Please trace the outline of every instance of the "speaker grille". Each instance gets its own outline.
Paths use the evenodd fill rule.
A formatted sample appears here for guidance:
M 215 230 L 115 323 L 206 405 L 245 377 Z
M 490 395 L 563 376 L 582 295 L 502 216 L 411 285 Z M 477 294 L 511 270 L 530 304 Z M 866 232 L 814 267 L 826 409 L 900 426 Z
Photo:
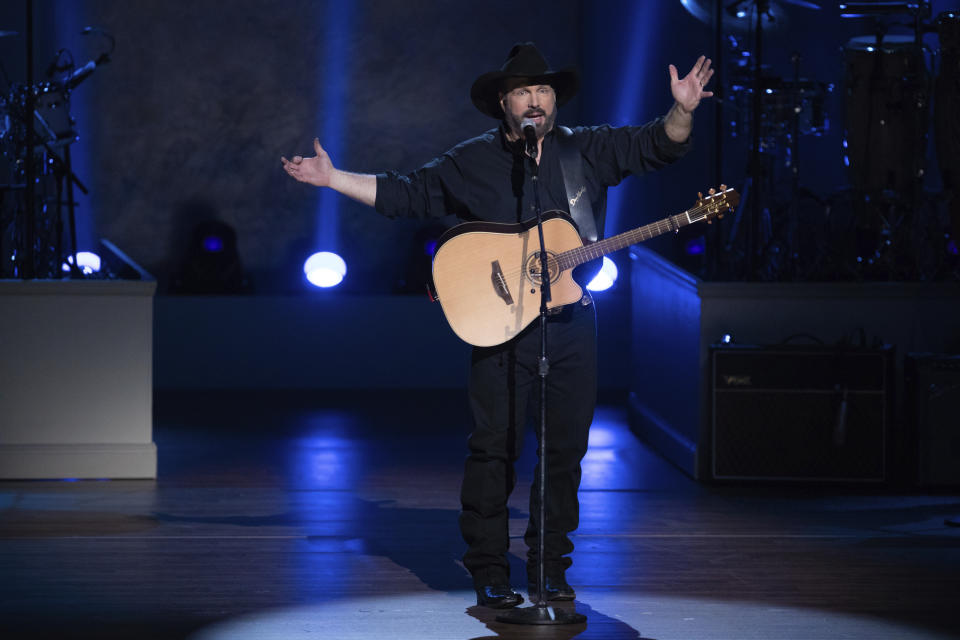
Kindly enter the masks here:
M 888 405 L 887 382 L 890 357 L 887 351 L 831 351 L 744 349 L 727 349 L 712 350 L 712 470 L 714 479 L 878 482 L 885 480 Z

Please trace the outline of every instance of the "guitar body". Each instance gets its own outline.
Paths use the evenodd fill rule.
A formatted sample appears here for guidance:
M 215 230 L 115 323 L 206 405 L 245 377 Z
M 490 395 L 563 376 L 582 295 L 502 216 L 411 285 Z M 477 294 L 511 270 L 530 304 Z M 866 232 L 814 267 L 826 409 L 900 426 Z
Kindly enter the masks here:
M 452 228 L 440 238 L 433 262 L 433 279 L 436 293 L 451 328 L 461 339 L 475 346 L 493 346 L 506 342 L 521 332 L 539 316 L 541 267 L 539 236 L 535 220 L 517 224 L 470 222 Z M 575 226 L 563 211 L 549 211 L 544 214 L 544 245 L 546 249 L 551 287 L 547 308 L 551 309 L 574 303 L 582 299 L 582 288 L 600 269 L 602 256 L 665 233 L 676 232 L 683 226 L 720 217 L 740 202 L 736 191 L 721 184 L 720 190 L 710 189 L 706 197 L 699 193 L 696 205 L 683 212 L 603 240 L 584 245 Z
M 463 341 L 476 346 L 491 346 L 503 343 L 517 335 L 539 316 L 540 302 L 540 286 L 539 235 L 535 221 L 517 224 L 474 222 L 461 224 L 451 229 L 440 239 L 433 261 L 433 280 L 439 302 L 452 329 Z M 575 226 L 559 212 L 546 212 L 544 216 L 544 243 L 549 257 L 583 245 Z M 553 308 L 579 301 L 583 294 L 581 286 L 574 279 L 572 269 L 561 270 L 554 259 L 550 264 L 551 298 L 547 306 Z

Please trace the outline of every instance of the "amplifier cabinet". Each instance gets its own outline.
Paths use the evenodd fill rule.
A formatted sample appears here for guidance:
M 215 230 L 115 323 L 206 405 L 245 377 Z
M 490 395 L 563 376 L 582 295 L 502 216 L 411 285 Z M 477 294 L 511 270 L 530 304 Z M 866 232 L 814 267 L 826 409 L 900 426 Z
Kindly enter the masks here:
M 893 378 L 893 348 L 865 349 L 817 347 L 758 347 L 719 345 L 710 350 L 711 444 L 712 477 L 717 480 L 744 480 L 808 482 L 883 482 L 888 480 Z
M 920 486 L 960 486 L 960 355 L 947 355 L 923 353 L 910 353 L 904 359 L 905 390 L 908 422 L 915 458 L 914 479 Z

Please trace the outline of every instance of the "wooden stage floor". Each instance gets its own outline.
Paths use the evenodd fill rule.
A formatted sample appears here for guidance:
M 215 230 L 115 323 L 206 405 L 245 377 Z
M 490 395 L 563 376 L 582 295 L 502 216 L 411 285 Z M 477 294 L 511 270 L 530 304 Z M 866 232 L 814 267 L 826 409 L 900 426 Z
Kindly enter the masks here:
M 155 437 L 159 450 L 159 480 L 0 482 L 0 637 L 13 638 L 390 639 L 549 638 L 679 640 L 943 639 L 960 637 L 960 529 L 946 526 L 943 519 L 960 515 L 957 493 L 910 493 L 830 487 L 708 487 L 693 482 L 638 443 L 627 427 L 622 402 L 603 403 L 593 428 L 581 494 L 581 521 L 569 580 L 579 591 L 575 609 L 587 615 L 588 624 L 564 627 L 521 627 L 495 622 L 493 612 L 478 607 L 459 559 L 463 549 L 457 527 L 458 491 L 468 423 L 463 394 L 360 392 L 330 395 L 257 394 L 167 394 L 157 397 Z M 515 586 L 522 587 L 526 501 L 534 451 L 528 442 L 520 467 L 521 484 L 511 503 Z

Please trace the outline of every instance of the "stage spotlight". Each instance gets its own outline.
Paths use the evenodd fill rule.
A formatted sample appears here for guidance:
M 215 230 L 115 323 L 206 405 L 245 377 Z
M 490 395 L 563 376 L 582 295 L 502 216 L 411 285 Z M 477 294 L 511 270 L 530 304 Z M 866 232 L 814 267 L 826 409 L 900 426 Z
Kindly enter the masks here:
M 346 274 L 347 268 L 343 259 L 337 254 L 330 252 L 318 252 L 310 256 L 304 263 L 303 270 L 308 281 L 315 286 L 322 288 L 329 288 L 340 284 Z
M 199 221 L 194 225 L 189 242 L 181 260 L 181 264 L 171 284 L 171 292 L 177 294 L 208 295 L 235 295 L 249 293 L 252 288 L 239 255 L 236 230 L 224 221 L 212 217 Z M 185 204 L 183 212 L 204 215 L 216 215 L 211 206 L 201 202 Z
M 83 273 L 87 275 L 94 273 L 99 272 L 101 268 L 101 257 L 92 252 L 82 251 L 77 253 L 77 263 Z M 74 262 L 74 258 L 71 254 L 67 259 L 66 263 L 62 264 L 62 272 L 70 272 L 71 266 Z
M 597 292 L 605 290 L 609 288 L 616 282 L 618 275 L 618 269 L 615 263 L 609 257 L 604 257 L 602 267 L 600 271 L 587 286 L 588 290 Z
M 692 255 L 701 255 L 705 253 L 706 249 L 704 236 L 698 236 L 687 241 L 685 248 L 687 254 Z
M 224 251 L 224 242 L 223 238 L 217 235 L 208 235 L 203 238 L 202 243 L 203 250 L 209 253 L 218 253 Z

